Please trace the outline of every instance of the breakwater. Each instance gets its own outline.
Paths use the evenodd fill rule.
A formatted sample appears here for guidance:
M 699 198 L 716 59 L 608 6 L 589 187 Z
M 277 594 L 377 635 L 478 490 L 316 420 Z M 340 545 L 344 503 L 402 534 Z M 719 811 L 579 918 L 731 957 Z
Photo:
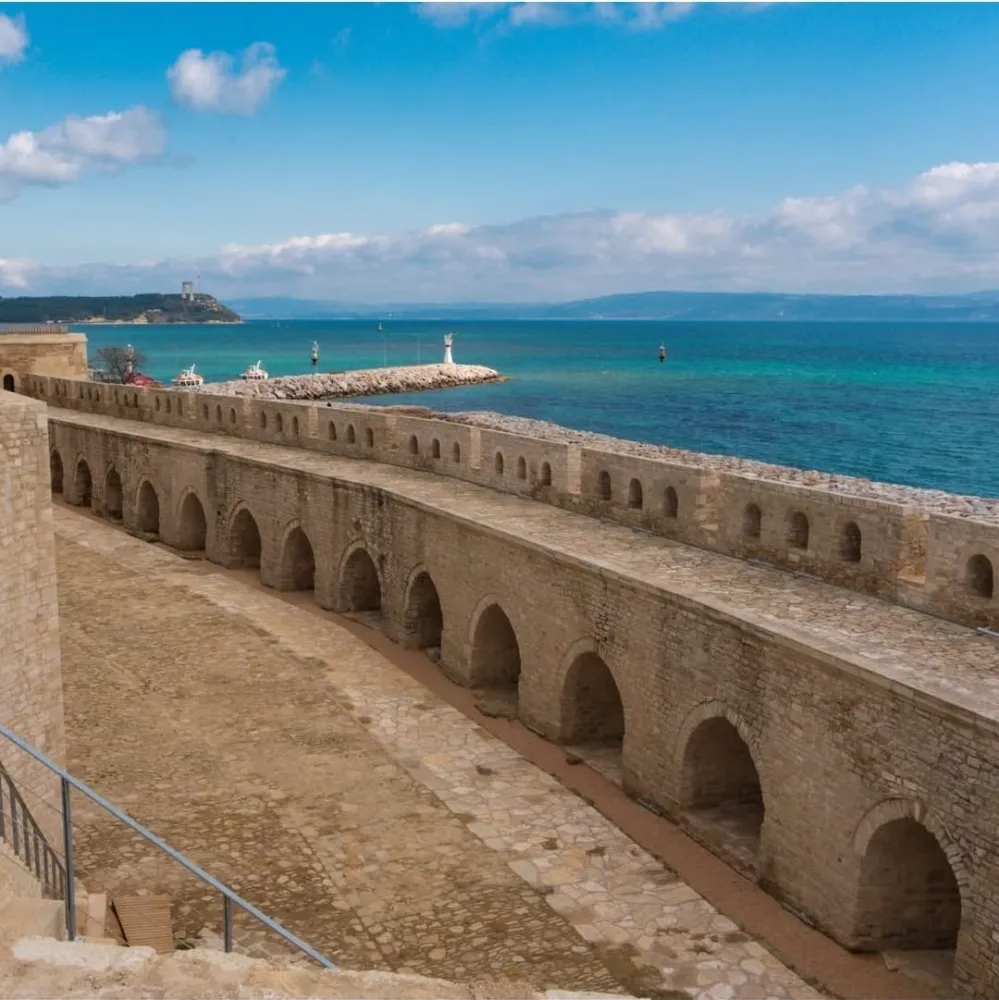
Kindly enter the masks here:
M 256 397 L 276 400 L 299 401 L 413 392 L 494 382 L 503 379 L 499 372 L 483 366 L 455 364 L 429 364 L 420 365 L 280 377 L 258 382 L 235 380 L 204 385 L 202 391 L 215 395 Z

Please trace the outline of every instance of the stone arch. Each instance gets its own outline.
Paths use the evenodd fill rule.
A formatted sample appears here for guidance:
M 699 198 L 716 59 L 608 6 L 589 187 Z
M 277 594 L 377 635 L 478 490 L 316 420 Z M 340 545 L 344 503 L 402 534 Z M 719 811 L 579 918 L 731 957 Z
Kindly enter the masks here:
M 742 532 L 744 537 L 748 539 L 759 539 L 761 534 L 762 514 L 760 507 L 754 503 L 749 503 L 744 507 L 742 518 Z
M 521 657 L 519 643 L 511 621 L 495 598 L 489 597 L 482 600 L 473 616 L 469 632 L 470 638 L 470 681 L 472 686 L 517 690 L 521 669 Z
M 51 489 L 52 493 L 62 494 L 64 488 L 63 479 L 64 475 L 63 464 L 60 453 L 57 449 L 53 449 L 50 453 L 50 471 Z
M 443 615 L 438 591 L 430 574 L 424 566 L 419 566 L 411 573 L 406 593 L 404 624 L 408 644 L 413 648 L 422 649 L 440 648 L 442 642 L 443 622 Z
M 107 518 L 113 521 L 121 521 L 123 516 L 123 492 L 121 476 L 113 464 L 108 467 L 105 475 L 104 494 L 104 511 Z
M 740 717 L 719 701 L 708 701 L 694 708 L 681 725 L 676 746 L 676 760 L 678 764 L 677 801 L 684 818 L 712 849 L 738 866 L 753 869 L 757 858 L 765 812 L 763 785 L 757 763 L 759 752 L 747 728 Z
M 853 521 L 848 521 L 841 530 L 839 551 L 840 557 L 844 562 L 853 563 L 860 563 L 862 555 L 862 533 L 858 524 Z
M 265 411 L 261 411 L 259 418 L 260 429 L 266 431 L 267 429 L 267 415 Z
M 664 493 L 664 515 L 668 518 L 674 519 L 678 517 L 678 505 L 679 499 L 676 489 L 672 486 L 668 486 Z
M 497 450 L 494 455 L 494 472 L 497 476 L 501 476 L 504 474 L 505 460 L 502 451 Z
M 977 597 L 988 600 L 992 598 L 994 591 L 994 576 L 992 563 L 987 556 L 979 553 L 971 556 L 967 561 L 964 574 L 964 580 L 967 590 Z
M 259 568 L 261 560 L 262 546 L 258 524 L 250 509 L 242 505 L 235 512 L 230 523 L 229 532 L 229 565 L 235 568 Z
M 230 425 L 235 426 L 237 422 L 237 416 L 235 408 L 229 408 L 229 419 Z
M 416 457 L 419 453 L 419 438 L 414 434 L 409 437 L 408 448 L 409 454 Z
M 347 443 L 352 445 L 356 443 L 356 433 L 354 425 L 351 422 L 347 427 Z
M 88 507 L 92 506 L 92 478 L 89 465 L 85 458 L 81 456 L 77 462 L 74 475 L 74 485 L 72 501 L 73 505 Z
M 293 416 L 292 421 L 292 435 L 297 438 L 300 434 L 299 420 L 297 416 Z
M 807 516 L 802 511 L 794 511 L 788 518 L 786 536 L 786 542 L 790 548 L 808 550 L 810 528 Z
M 221 426 L 223 422 L 223 414 L 221 404 L 216 405 L 216 423 Z
M 459 442 L 454 442 L 452 450 L 452 458 L 454 463 L 460 463 L 461 459 L 461 450 Z
M 517 478 L 521 480 L 526 480 L 527 476 L 527 464 L 526 459 L 521 455 L 517 460 Z
M 948 951 L 957 947 L 963 909 L 968 903 L 969 878 L 961 853 L 939 820 L 919 800 L 891 799 L 876 804 L 859 820 L 852 843 L 860 862 L 859 880 L 852 932 L 853 948 L 861 951 L 934 949 Z
M 137 526 L 139 531 L 146 534 L 159 535 L 160 514 L 159 499 L 156 491 L 148 479 L 144 479 L 139 488 L 137 496 Z
M 382 590 L 377 568 L 374 561 L 362 542 L 358 541 L 348 548 L 341 561 L 338 577 L 339 581 L 339 607 L 346 612 L 381 612 Z
M 552 482 L 552 476 L 550 463 L 546 461 L 542 463 L 540 477 L 540 484 L 543 486 L 550 486 Z
M 16 390 L 16 383 L 15 376 L 11 373 L 7 372 L 3 376 L 2 386 L 4 391 L 15 392 Z
M 275 415 L 275 427 L 276 431 L 279 435 L 284 433 L 284 423 L 283 416 L 280 412 Z
M 598 479 L 598 495 L 600 500 L 607 502 L 611 501 L 612 497 L 612 487 L 610 473 L 603 469 L 599 474 Z
M 178 527 L 177 538 L 177 548 L 183 551 L 202 552 L 206 549 L 207 523 L 204 508 L 197 494 L 193 489 L 189 489 L 184 495 L 178 509 L 177 523 Z
M 328 441 L 337 441 L 337 434 L 336 425 L 334 421 L 330 420 L 327 427 L 328 437 Z
M 432 458 L 438 461 L 441 457 L 441 445 L 439 439 L 435 438 L 432 441 L 431 450 Z
M 372 428 L 368 427 L 365 432 L 366 441 L 366 445 L 369 449 L 374 447 L 374 432 Z
M 643 506 L 643 489 L 641 481 L 636 478 L 632 478 L 629 483 L 628 498 L 628 506 L 633 509 L 641 510 Z
M 311 542 L 300 524 L 294 522 L 285 531 L 280 550 L 278 590 L 309 591 L 314 590 L 315 578 L 315 557 Z
M 615 744 L 619 751 L 625 735 L 626 717 L 619 686 L 610 668 L 597 651 L 591 639 L 573 645 L 565 655 L 560 673 L 560 726 L 561 742 L 569 744 L 602 743 Z

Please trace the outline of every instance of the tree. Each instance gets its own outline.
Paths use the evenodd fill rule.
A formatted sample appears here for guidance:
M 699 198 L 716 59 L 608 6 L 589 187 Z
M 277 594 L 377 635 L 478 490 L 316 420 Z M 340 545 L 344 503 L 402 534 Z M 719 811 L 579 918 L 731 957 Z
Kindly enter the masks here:
M 144 355 L 130 346 L 125 348 L 113 346 L 98 349 L 97 356 L 99 369 L 106 381 L 116 383 L 127 383 L 130 374 L 140 371 L 145 362 Z

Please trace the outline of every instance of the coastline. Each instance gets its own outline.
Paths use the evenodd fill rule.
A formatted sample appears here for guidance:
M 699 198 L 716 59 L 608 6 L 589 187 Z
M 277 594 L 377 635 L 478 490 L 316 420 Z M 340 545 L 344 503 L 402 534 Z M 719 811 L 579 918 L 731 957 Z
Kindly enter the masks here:
M 235 380 L 206 384 L 201 387 L 202 392 L 222 396 L 245 396 L 284 401 L 312 401 L 406 393 L 503 381 L 503 376 L 495 370 L 481 365 L 430 364 L 277 377 L 258 382 Z

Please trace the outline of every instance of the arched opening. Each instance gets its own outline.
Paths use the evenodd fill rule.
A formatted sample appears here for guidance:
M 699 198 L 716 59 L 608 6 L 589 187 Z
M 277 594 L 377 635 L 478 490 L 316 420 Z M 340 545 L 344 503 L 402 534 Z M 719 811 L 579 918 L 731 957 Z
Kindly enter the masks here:
M 275 418 L 276 428 L 276 432 L 279 434 L 283 434 L 283 416 L 281 413 L 277 413 Z
M 861 530 L 857 524 L 851 521 L 843 527 L 840 540 L 840 557 L 844 562 L 853 563 L 859 563 L 862 555 L 862 535 Z
M 223 416 L 222 409 L 221 405 L 216 405 L 216 423 L 221 425 L 223 421 Z
M 209 408 L 207 404 L 202 404 L 202 417 L 206 422 L 209 418 Z M 116 392 L 116 398 L 117 396 L 117 390 Z
M 664 513 L 665 517 L 673 519 L 677 518 L 678 514 L 678 494 L 674 487 L 670 486 L 665 490 L 664 497 Z
M 434 438 L 432 441 L 432 458 L 438 461 L 441 457 L 441 447 L 439 439 Z
M 63 465 L 60 453 L 55 449 L 50 454 L 50 476 L 52 493 L 63 494 Z
M 242 507 L 234 518 L 230 531 L 230 565 L 234 568 L 259 568 L 262 550 L 260 533 L 256 521 L 248 509 Z
M 236 412 L 234 408 L 229 408 L 229 419 L 230 425 L 235 426 L 237 421 Z
M 141 485 L 138 496 L 138 530 L 143 533 L 153 535 L 158 535 L 160 514 L 158 497 L 155 490 L 149 481 L 145 480 Z
M 628 504 L 631 509 L 642 509 L 643 505 L 643 488 L 641 482 L 636 478 L 632 478 L 629 484 Z
M 409 645 L 413 648 L 439 651 L 442 639 L 443 619 L 438 592 L 428 572 L 422 570 L 413 581 L 409 593 L 406 606 L 404 622 Z
M 375 564 L 368 552 L 361 546 L 351 552 L 344 565 L 341 581 L 341 606 L 345 612 L 381 612 L 381 586 Z
M 452 457 L 454 463 L 460 463 L 461 457 L 461 451 L 459 443 L 455 442 L 452 449 Z
M 603 659 L 594 652 L 583 652 L 575 658 L 566 673 L 561 696 L 561 732 L 562 742 L 573 747 L 586 763 L 619 785 L 622 781 L 622 751 L 625 728 L 623 704 L 616 682 Z
M 415 456 L 419 454 L 419 443 L 418 439 L 415 435 L 411 435 L 409 439 L 408 450 L 409 448 L 409 454 Z
M 552 481 L 551 476 L 551 465 L 546 461 L 542 463 L 541 469 L 540 482 L 542 486 L 550 486 Z
M 744 537 L 748 539 L 759 539 L 761 534 L 761 527 L 762 515 L 760 507 L 754 503 L 748 503 L 744 509 L 742 520 L 742 532 Z
M 15 392 L 15 378 L 13 374 L 8 373 L 3 376 L 3 391 Z
M 267 430 L 267 415 L 264 411 L 260 413 L 259 421 L 261 430 Z
M 372 428 L 366 428 L 366 445 L 369 449 L 374 447 L 374 434 Z
M 966 566 L 966 581 L 968 589 L 976 596 L 985 599 L 991 599 L 993 595 L 993 569 L 991 561 L 985 556 L 981 554 L 976 554 L 969 559 Z
M 606 471 L 600 471 L 598 479 L 598 493 L 599 497 L 602 501 L 609 502 L 612 498 L 612 488 L 610 474 Z
M 862 860 L 854 930 L 854 949 L 861 951 L 925 951 L 933 954 L 910 957 L 906 963 L 946 987 L 950 984 L 961 921 L 961 901 L 959 885 L 946 854 L 933 834 L 912 817 L 902 817 L 885 823 L 872 836 Z
M 502 476 L 504 472 L 504 455 L 500 452 L 496 452 L 494 456 L 494 471 L 497 476 Z
M 519 645 L 513 628 L 506 614 L 497 604 L 491 604 L 483 611 L 476 624 L 472 644 L 471 667 L 471 682 L 474 687 L 502 689 L 516 691 L 519 683 L 521 664 Z
M 206 518 L 203 506 L 194 492 L 188 492 L 182 502 L 179 513 L 178 534 L 177 547 L 183 551 L 200 552 L 205 550 L 207 529 Z
M 353 424 L 349 424 L 347 428 L 347 444 L 356 444 L 356 433 Z
M 786 540 L 790 548 L 807 550 L 809 541 L 809 523 L 807 517 L 801 512 L 795 512 L 789 517 Z
M 113 466 L 106 472 L 104 502 L 105 514 L 108 519 L 114 521 L 121 521 L 123 514 L 123 497 L 122 482 L 119 474 Z
M 337 435 L 336 426 L 334 422 L 330 421 L 328 425 L 328 439 L 331 441 L 337 441 Z
M 521 480 L 526 480 L 527 476 L 527 464 L 524 456 L 519 456 L 517 462 L 517 478 Z
M 75 470 L 73 503 L 78 506 L 90 507 L 92 503 L 92 479 L 89 466 L 85 459 L 81 458 L 78 462 Z
M 302 528 L 296 526 L 285 538 L 281 556 L 278 589 L 285 591 L 309 591 L 314 589 L 315 561 L 312 545 Z
M 759 775 L 748 747 L 733 724 L 723 717 L 715 717 L 700 723 L 690 736 L 683 755 L 680 797 L 680 805 L 689 824 L 716 853 L 737 866 L 751 870 L 755 867 L 764 815 L 764 805 Z

